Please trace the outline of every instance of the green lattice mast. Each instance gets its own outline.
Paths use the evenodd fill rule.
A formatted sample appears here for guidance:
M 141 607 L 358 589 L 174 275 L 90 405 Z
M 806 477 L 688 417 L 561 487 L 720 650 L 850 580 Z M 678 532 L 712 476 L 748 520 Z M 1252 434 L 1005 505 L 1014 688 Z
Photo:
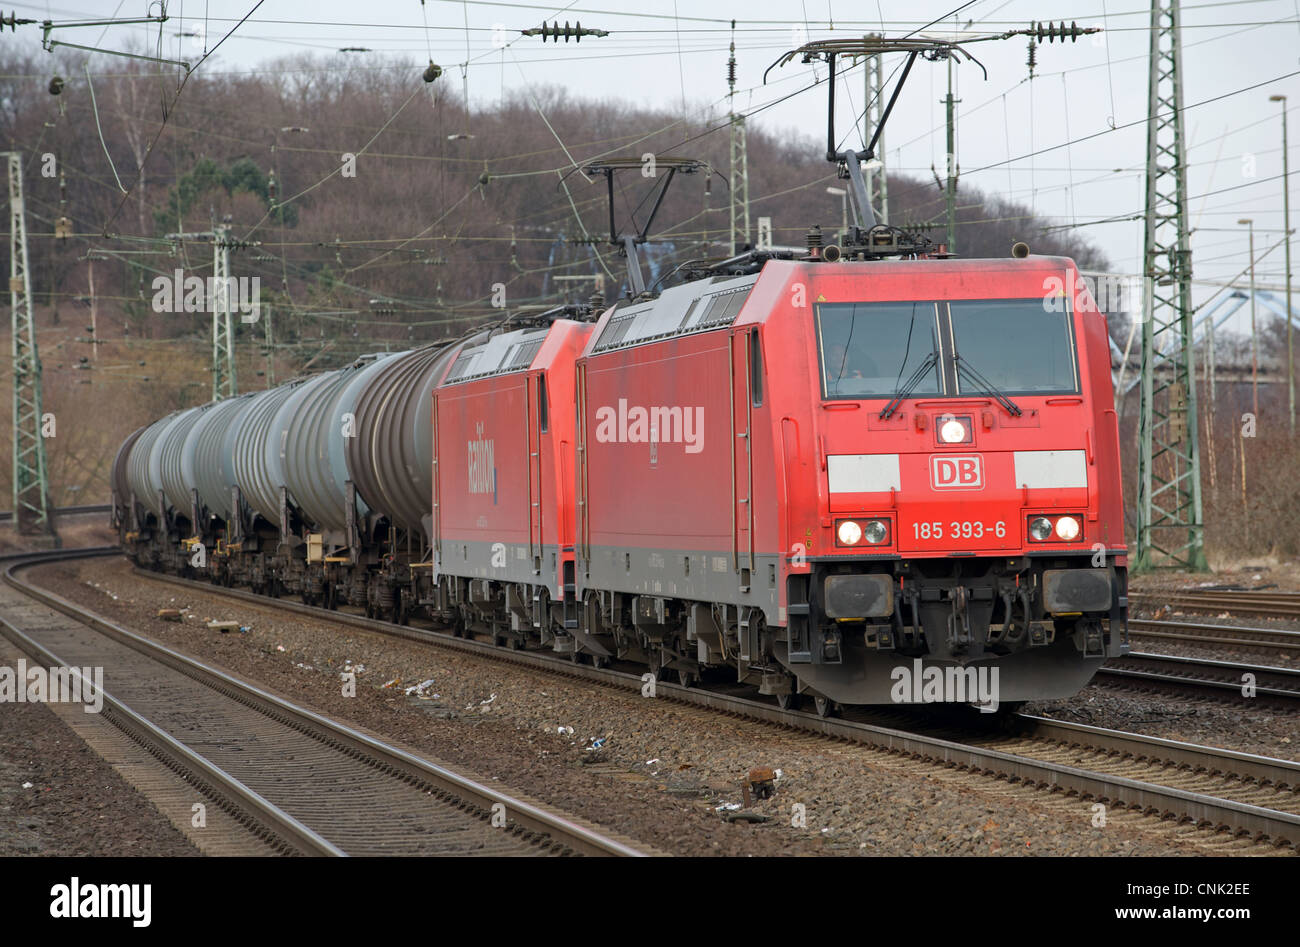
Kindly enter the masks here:
M 1144 271 L 1146 285 L 1142 345 L 1138 519 L 1135 568 L 1165 567 L 1206 570 L 1204 542 L 1193 347 L 1191 284 L 1192 270 L 1187 223 L 1186 147 L 1182 129 L 1182 81 L 1179 0 L 1153 0 L 1151 9 Z
M 14 521 L 20 534 L 54 533 L 49 500 L 48 469 L 42 429 L 44 418 L 41 393 L 42 379 L 32 307 L 22 177 L 21 155 L 7 151 L 11 234 L 11 265 L 10 286 L 12 325 L 11 329 L 13 490 L 12 505 Z

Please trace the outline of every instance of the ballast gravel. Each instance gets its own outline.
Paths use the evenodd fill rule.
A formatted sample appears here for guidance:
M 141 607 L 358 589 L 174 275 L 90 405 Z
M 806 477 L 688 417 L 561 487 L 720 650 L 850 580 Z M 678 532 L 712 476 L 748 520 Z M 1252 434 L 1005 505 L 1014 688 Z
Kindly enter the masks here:
M 1093 803 L 766 725 L 663 700 L 645 699 L 634 689 L 585 682 L 304 617 L 138 576 L 124 558 L 41 566 L 33 572 L 40 584 L 113 620 L 234 672 L 333 717 L 365 727 L 613 830 L 677 855 L 1181 855 L 1261 851 L 1219 835 L 1114 810 L 1101 826 Z M 775 795 L 746 807 L 741 785 L 755 766 L 776 770 Z M 1121 716 L 1122 707 L 1105 709 L 1085 695 L 1081 707 L 1098 707 L 1098 717 Z M 241 631 L 208 630 L 208 621 L 238 621 Z M 160 609 L 182 609 L 180 623 L 156 618 Z M 356 675 L 355 696 L 344 696 L 346 671 Z M 1067 720 L 1066 703 L 1046 709 Z

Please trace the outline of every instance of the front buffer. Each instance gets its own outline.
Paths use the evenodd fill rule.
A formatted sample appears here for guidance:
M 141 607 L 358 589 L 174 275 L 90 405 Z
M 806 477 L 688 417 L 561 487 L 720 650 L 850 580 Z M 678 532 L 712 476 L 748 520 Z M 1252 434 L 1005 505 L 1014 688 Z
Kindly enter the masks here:
M 841 704 L 881 704 L 972 703 L 993 711 L 1001 704 L 1070 697 L 1084 687 L 1107 658 L 1127 653 L 1126 564 L 1122 556 L 1052 551 L 1044 554 L 950 558 L 868 558 L 820 557 L 809 560 L 806 573 L 788 576 L 788 641 L 777 642 L 776 655 L 799 680 L 800 690 L 811 690 Z

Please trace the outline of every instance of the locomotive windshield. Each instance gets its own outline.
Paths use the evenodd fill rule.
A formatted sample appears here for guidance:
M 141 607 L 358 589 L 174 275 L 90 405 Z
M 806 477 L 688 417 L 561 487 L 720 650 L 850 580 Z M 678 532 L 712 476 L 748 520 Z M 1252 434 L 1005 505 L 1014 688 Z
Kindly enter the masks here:
M 1042 299 L 954 301 L 949 304 L 953 341 L 962 361 L 972 365 L 993 385 L 1009 394 L 1072 392 L 1076 390 L 1075 364 L 1068 312 L 1047 310 Z M 960 376 L 956 393 L 967 393 L 975 386 Z
M 932 302 L 888 302 L 884 303 L 824 303 L 817 306 L 819 350 L 823 381 L 823 396 L 829 398 L 890 397 L 905 379 L 910 378 L 932 353 L 937 355 L 938 322 L 936 304 Z M 935 395 L 941 392 L 939 369 L 937 364 L 912 388 L 915 395 Z
M 949 302 L 820 303 L 816 308 L 817 339 L 824 399 L 894 397 L 918 371 L 921 375 L 906 393 L 909 397 L 970 395 L 1042 394 L 1078 391 L 1077 370 L 1070 311 L 1050 311 L 1041 298 L 996 300 L 956 300 Z M 935 356 L 933 367 L 923 367 L 931 355 Z M 954 354 L 961 365 L 967 371 L 957 371 Z

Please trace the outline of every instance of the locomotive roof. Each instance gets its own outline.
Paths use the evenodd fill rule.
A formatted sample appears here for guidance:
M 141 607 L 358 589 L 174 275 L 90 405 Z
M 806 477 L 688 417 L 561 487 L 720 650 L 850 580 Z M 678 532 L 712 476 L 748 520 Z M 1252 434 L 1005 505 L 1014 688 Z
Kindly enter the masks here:
M 483 377 L 527 369 L 541 348 L 549 331 L 547 327 L 525 329 L 494 336 L 478 346 L 467 346 L 460 352 L 442 384 L 446 385 Z
M 695 281 L 669 288 L 653 300 L 622 305 L 610 315 L 591 351 L 595 354 L 652 340 L 717 328 L 733 323 L 759 274 L 730 278 Z
M 722 277 L 688 282 L 667 289 L 654 299 L 634 302 L 622 301 L 611 312 L 590 349 L 590 354 L 599 354 L 656 340 L 719 328 L 733 324 L 751 290 L 764 273 L 783 268 L 812 268 L 836 275 L 895 277 L 901 275 L 916 275 L 924 269 L 937 269 L 950 274 L 977 273 L 1059 272 L 1075 265 L 1073 260 L 1059 256 L 1031 256 L 1024 259 L 1003 258 L 914 260 L 860 263 L 828 263 L 809 261 L 770 261 L 760 273 L 730 278 Z

